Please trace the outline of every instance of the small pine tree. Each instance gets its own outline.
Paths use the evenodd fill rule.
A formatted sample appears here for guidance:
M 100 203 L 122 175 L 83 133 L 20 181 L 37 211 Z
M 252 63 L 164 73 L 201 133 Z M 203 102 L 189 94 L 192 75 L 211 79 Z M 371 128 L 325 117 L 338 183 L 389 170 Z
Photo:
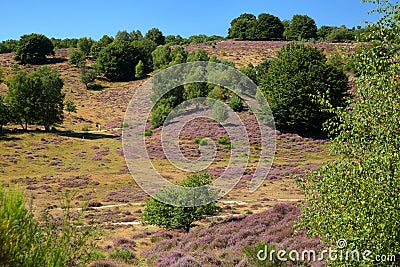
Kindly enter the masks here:
M 143 60 L 139 60 L 139 61 L 135 68 L 135 78 L 140 79 L 144 78 L 145 74 L 145 67 L 142 61 Z
M 81 81 L 85 86 L 87 90 L 88 88 L 89 83 L 90 83 L 94 82 L 97 76 L 97 72 L 93 69 L 89 69 L 84 63 L 82 66 L 81 64 Z
M 224 104 L 219 101 L 215 101 L 215 102 L 212 108 L 212 118 L 216 121 L 220 123 L 224 121 L 228 118 L 228 115 L 225 107 Z
M 229 105 L 231 109 L 235 111 L 235 112 L 239 112 L 243 110 L 243 102 L 241 98 L 238 95 L 234 94 L 230 99 Z
M 69 57 L 69 63 L 75 66 L 80 66 L 85 60 L 85 56 L 83 52 L 78 50 L 72 51 Z
M 76 113 L 77 111 L 77 109 L 74 101 L 72 100 L 67 100 L 65 104 L 65 111 L 66 111 L 70 114 L 71 112 Z

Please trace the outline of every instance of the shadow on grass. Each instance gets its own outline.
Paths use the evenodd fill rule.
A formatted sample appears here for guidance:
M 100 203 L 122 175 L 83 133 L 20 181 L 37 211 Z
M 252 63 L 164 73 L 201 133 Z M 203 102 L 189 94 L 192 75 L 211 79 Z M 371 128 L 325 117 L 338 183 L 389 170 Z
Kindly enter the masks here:
M 97 84 L 89 84 L 87 88 L 88 90 L 95 91 L 101 91 L 107 88 L 108 88 L 110 87 L 99 84 L 95 83 Z
M 8 136 L 4 133 L 0 133 L 0 141 L 17 141 L 22 140 L 21 138 L 13 136 Z
M 98 133 L 94 133 L 76 132 L 59 132 L 57 133 L 61 136 L 66 136 L 74 138 L 85 139 L 91 140 L 106 139 L 113 139 L 116 137 L 115 135 Z
M 61 58 L 57 57 L 55 58 L 47 58 L 45 63 L 43 64 L 54 64 L 66 62 L 68 60 L 65 58 Z

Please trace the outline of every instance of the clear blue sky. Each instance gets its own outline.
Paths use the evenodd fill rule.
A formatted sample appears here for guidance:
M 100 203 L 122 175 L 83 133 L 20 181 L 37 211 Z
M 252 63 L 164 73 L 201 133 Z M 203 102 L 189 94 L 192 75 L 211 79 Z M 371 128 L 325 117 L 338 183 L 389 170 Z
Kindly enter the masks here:
M 119 30 L 130 30 L 139 29 L 144 34 L 149 28 L 158 27 L 166 35 L 172 34 L 186 37 L 197 34 L 218 35 L 226 36 L 231 20 L 243 13 L 252 13 L 256 15 L 260 13 L 270 13 L 277 16 L 281 19 L 290 19 L 295 14 L 306 14 L 314 18 L 318 26 L 325 25 L 345 26 L 350 27 L 361 25 L 363 21 L 372 21 L 376 18 L 366 13 L 372 6 L 365 4 L 361 4 L 360 0 L 217 0 L 123 0 L 71 0 L 67 1 L 41 0 L 15 0 L 1 2 L 0 29 L 0 40 L 17 39 L 22 35 L 34 32 L 44 34 L 49 37 L 66 38 L 89 36 L 97 40 L 104 34 L 113 35 Z

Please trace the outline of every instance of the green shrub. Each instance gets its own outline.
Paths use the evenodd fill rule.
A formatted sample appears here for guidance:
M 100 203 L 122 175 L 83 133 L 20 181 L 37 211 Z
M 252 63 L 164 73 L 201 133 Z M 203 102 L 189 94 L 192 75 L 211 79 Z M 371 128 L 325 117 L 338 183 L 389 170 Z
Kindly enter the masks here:
M 250 266 L 261 267 L 275 267 L 286 266 L 286 262 L 280 261 L 277 257 L 277 253 L 272 254 L 272 260 L 269 254 L 272 250 L 276 251 L 275 246 L 270 244 L 266 244 L 262 241 L 259 242 L 259 243 L 253 246 L 246 246 L 242 249 L 245 254 L 248 262 L 249 262 Z M 264 252 L 260 255 L 262 259 L 265 255 L 265 253 L 267 253 L 266 258 L 265 260 L 261 260 L 258 258 L 258 254 L 261 249 Z
M 230 108 L 236 112 L 239 112 L 243 110 L 243 102 L 241 98 L 238 95 L 234 94 L 230 99 L 229 104 Z
M 144 136 L 152 136 L 153 133 L 151 129 L 149 129 L 144 132 Z
M 26 201 L 25 194 L 18 189 L 4 189 L 0 187 L 0 241 L 1 245 L 0 254 L 0 266 L 7 266 L 79 266 L 84 265 L 89 261 L 89 256 L 94 249 L 94 241 L 96 237 L 93 227 L 83 227 L 81 223 L 83 216 L 83 209 L 77 214 L 73 214 L 69 208 L 70 199 L 67 195 L 63 206 L 65 207 L 62 212 L 61 218 L 55 218 L 46 211 L 42 215 L 44 222 L 41 224 L 35 219 L 32 211 L 26 208 Z
M 215 101 L 214 105 L 212 107 L 212 118 L 216 121 L 220 123 L 224 121 L 228 118 L 228 114 L 225 105 L 219 101 Z
M 156 128 L 162 126 L 165 120 L 169 114 L 173 109 L 168 99 L 161 99 L 161 100 L 157 102 L 157 104 L 153 107 L 152 114 L 152 126 Z
M 157 193 L 159 198 L 173 202 L 178 201 L 182 201 L 179 203 L 193 203 L 193 207 L 183 207 L 170 205 L 153 198 L 148 202 L 145 210 L 143 213 L 143 221 L 146 223 L 159 226 L 169 230 L 176 229 L 183 229 L 188 233 L 194 222 L 208 216 L 214 215 L 219 209 L 215 202 L 215 196 L 217 192 L 208 188 L 204 188 L 196 192 L 196 198 L 193 199 L 193 193 L 189 190 L 182 190 L 171 187 L 167 187 Z M 209 184 L 213 181 L 211 175 L 205 172 L 190 174 L 184 181 L 179 184 L 182 187 L 201 187 Z M 203 200 L 207 202 L 211 201 L 210 203 L 199 206 L 196 206 L 192 201 Z
M 85 59 L 85 56 L 83 52 L 79 50 L 76 50 L 72 52 L 69 57 L 69 63 L 76 66 L 80 66 Z
M 116 250 L 111 252 L 109 255 L 109 257 L 110 259 L 121 260 L 127 263 L 131 263 L 136 257 L 135 253 L 130 250 L 126 249 L 121 249 L 123 250 L 117 249 Z

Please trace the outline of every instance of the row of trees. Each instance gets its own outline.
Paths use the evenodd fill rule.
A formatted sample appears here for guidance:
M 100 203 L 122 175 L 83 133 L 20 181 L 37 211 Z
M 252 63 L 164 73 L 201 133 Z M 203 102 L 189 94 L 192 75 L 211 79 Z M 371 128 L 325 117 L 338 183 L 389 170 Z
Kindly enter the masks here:
M 340 27 L 332 26 L 322 26 L 318 29 L 314 19 L 306 15 L 301 15 L 297 14 L 293 16 L 291 20 L 285 20 L 281 21 L 278 17 L 270 14 L 262 13 L 257 17 L 252 14 L 244 13 L 231 21 L 231 26 L 228 30 L 228 38 L 232 38 L 242 40 L 308 40 L 313 39 L 323 41 L 336 42 L 353 41 L 364 30 L 361 27 L 349 29 L 344 25 Z

